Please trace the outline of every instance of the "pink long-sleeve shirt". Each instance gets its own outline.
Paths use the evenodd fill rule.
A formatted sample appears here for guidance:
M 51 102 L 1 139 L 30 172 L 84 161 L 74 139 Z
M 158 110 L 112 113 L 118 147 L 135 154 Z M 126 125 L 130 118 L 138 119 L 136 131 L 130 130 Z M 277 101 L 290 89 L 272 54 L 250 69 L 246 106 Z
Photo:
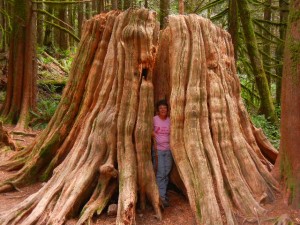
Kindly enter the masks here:
M 157 149 L 162 151 L 166 150 L 170 150 L 170 118 L 168 117 L 164 120 L 162 120 L 159 116 L 155 116 L 153 117 L 153 121 L 155 136 L 156 144 Z

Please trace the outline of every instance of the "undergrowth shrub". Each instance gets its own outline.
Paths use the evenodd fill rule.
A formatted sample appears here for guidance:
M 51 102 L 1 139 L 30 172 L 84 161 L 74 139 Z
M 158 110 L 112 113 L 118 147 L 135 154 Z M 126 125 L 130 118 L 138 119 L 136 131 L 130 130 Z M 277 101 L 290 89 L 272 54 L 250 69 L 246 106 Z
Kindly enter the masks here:
M 275 124 L 272 123 L 267 120 L 264 115 L 251 115 L 251 119 L 255 126 L 261 128 L 268 139 L 273 145 L 276 149 L 279 149 L 280 139 L 280 132 L 279 125 Z M 277 108 L 276 110 L 278 117 L 279 119 L 280 117 L 280 108 Z
M 40 99 L 39 103 L 38 101 L 37 110 L 35 111 L 31 111 L 32 118 L 30 124 L 34 129 L 44 129 L 48 123 L 51 119 L 54 114 L 59 103 L 59 101 L 58 100 L 50 99 Z

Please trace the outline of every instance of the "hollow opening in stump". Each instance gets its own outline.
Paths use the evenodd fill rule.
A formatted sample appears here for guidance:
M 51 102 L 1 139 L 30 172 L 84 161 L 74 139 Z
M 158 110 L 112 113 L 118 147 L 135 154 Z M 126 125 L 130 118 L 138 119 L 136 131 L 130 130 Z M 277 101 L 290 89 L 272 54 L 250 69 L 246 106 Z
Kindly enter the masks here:
M 142 71 L 142 78 L 146 80 L 147 80 L 148 70 L 147 68 L 143 68 Z

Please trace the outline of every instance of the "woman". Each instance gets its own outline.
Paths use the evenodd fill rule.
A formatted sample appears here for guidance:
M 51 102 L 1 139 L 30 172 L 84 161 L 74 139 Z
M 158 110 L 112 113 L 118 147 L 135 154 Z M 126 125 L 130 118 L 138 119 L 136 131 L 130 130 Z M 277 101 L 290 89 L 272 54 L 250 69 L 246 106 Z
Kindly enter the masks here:
M 154 163 L 156 171 L 156 179 L 159 190 L 160 195 L 162 202 L 165 207 L 169 206 L 168 200 L 166 195 L 169 178 L 169 174 L 171 170 L 172 166 L 172 160 L 173 162 L 172 155 L 170 149 L 170 119 L 168 116 L 168 105 L 166 100 L 160 100 L 156 105 L 157 115 L 153 119 L 153 134 L 152 134 L 154 141 Z

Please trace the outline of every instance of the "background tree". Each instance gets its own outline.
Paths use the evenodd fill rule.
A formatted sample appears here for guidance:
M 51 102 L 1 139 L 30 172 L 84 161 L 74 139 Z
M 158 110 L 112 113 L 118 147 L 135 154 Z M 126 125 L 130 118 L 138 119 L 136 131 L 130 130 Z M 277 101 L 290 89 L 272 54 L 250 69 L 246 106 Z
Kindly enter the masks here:
M 24 0 L 24 1 L 13 2 L 13 17 L 8 66 L 8 76 L 6 98 L 1 110 L 1 116 L 5 118 L 6 121 L 13 123 L 17 123 L 17 126 L 21 129 L 27 128 L 30 115 L 30 111 L 34 109 L 36 104 L 36 60 L 35 56 L 36 30 L 36 14 L 33 9 L 34 5 L 29 2 Z
M 270 23 L 271 23 L 272 12 L 271 10 L 272 0 L 268 0 L 265 2 L 264 9 L 264 15 L 263 20 L 264 18 L 266 25 L 265 24 L 265 29 L 266 30 L 262 31 L 262 36 L 266 38 L 264 39 L 263 40 L 262 45 L 262 50 L 263 54 L 262 57 L 264 68 L 267 68 L 271 66 L 270 58 L 271 52 L 271 44 L 269 40 L 271 39 L 269 33 L 271 32 L 271 28 L 269 24 Z M 271 74 L 270 74 L 268 69 L 265 70 L 265 71 L 269 86 L 270 91 L 271 93 Z
M 282 40 L 284 40 L 286 35 L 286 25 L 288 17 L 289 12 L 288 8 L 289 8 L 288 2 L 290 2 L 285 0 L 280 0 L 279 2 L 279 6 L 280 12 L 279 17 L 280 17 L 279 21 L 282 25 L 279 28 L 279 38 Z M 283 62 L 284 42 L 282 41 L 283 42 L 279 42 L 276 49 L 276 58 L 278 59 L 279 63 L 278 67 L 276 69 L 276 74 L 280 77 L 282 76 Z M 281 102 L 281 79 L 277 79 L 276 84 L 276 102 L 279 106 Z
M 8 3 L 6 1 L 2 0 L 0 0 L 0 10 L 1 8 L 0 15 L 0 38 L 1 36 L 0 45 L 0 52 L 5 52 L 7 47 L 7 33 L 9 32 L 9 28 L 8 25 L 7 20 L 9 20 L 9 16 L 7 12 L 8 7 L 7 6 Z
M 232 41 L 234 48 L 234 53 L 236 61 L 238 59 L 237 55 L 238 45 L 239 33 L 238 35 L 239 28 L 238 11 L 237 4 L 236 0 L 231 0 L 229 1 L 228 20 L 228 32 L 230 33 L 232 40 Z
M 248 53 L 251 63 L 253 70 L 257 88 L 258 89 L 261 101 L 260 108 L 261 113 L 265 114 L 267 119 L 273 122 L 277 122 L 277 116 L 275 112 L 275 108 L 273 103 L 271 94 L 266 74 L 263 65 L 262 59 L 259 52 L 253 26 L 251 17 L 247 0 L 241 0 L 237 2 L 242 25 Z
M 39 46 L 43 46 L 44 39 L 44 35 L 45 33 L 43 24 L 44 16 L 43 14 L 38 14 L 37 17 L 37 42 Z M 40 11 L 44 11 L 45 5 L 41 3 L 42 4 L 37 4 L 37 10 Z
M 160 15 L 159 19 L 160 23 L 160 26 L 162 29 L 165 25 L 166 27 L 166 21 L 167 23 L 166 19 L 169 14 L 170 8 L 170 0 L 160 0 Z
M 57 43 L 60 49 L 62 50 L 66 50 L 69 48 L 68 35 L 65 31 L 59 29 L 58 31 L 57 29 Z M 66 23 L 68 23 L 68 14 L 69 16 L 71 12 L 69 11 L 68 13 L 68 8 L 65 6 L 60 6 L 58 10 L 58 17 L 60 20 L 59 26 L 64 28 Z
M 281 108 L 282 106 L 281 129 L 280 156 L 276 164 L 278 170 L 280 170 L 281 175 L 286 185 L 288 203 L 294 207 L 299 209 L 300 195 L 300 174 L 299 151 L 299 147 L 300 143 L 299 139 L 300 131 L 300 91 L 299 87 L 300 83 L 300 72 L 299 70 L 300 66 L 299 49 L 300 37 L 299 33 L 300 25 L 299 12 L 300 8 L 299 1 L 292 0 L 290 4 L 290 15 L 289 15 L 287 32 L 285 48 L 284 55 L 282 90 L 282 95 Z M 293 130 L 291 133 L 291 126 Z

